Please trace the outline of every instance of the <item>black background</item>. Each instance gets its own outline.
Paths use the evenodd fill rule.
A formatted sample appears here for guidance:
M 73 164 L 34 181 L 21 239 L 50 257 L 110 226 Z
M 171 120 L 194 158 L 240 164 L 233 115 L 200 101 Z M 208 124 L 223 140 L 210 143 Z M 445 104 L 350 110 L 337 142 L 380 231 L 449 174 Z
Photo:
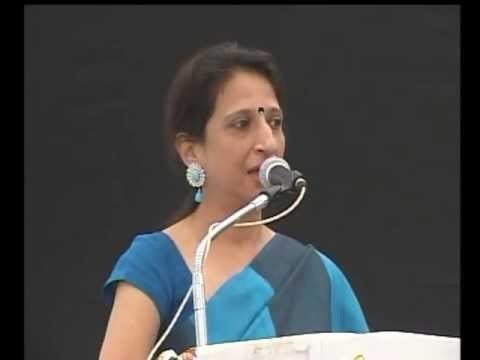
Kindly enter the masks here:
M 245 45 L 269 50 L 274 54 L 283 71 L 287 86 L 288 162 L 307 176 L 310 184 L 305 199 L 294 213 L 275 224 L 273 228 L 316 246 L 341 266 L 355 289 L 372 331 L 397 330 L 459 337 L 460 235 L 460 7 L 451 5 L 265 6 L 149 6 L 145 5 L 61 6 L 32 5 L 24 7 L 25 209 L 25 269 L 25 359 L 91 359 L 97 356 L 110 310 L 103 303 L 101 288 L 118 256 L 127 248 L 135 234 L 156 229 L 176 207 L 185 189 L 184 180 L 171 174 L 161 142 L 162 105 L 166 89 L 180 63 L 197 49 L 223 40 L 235 40 Z

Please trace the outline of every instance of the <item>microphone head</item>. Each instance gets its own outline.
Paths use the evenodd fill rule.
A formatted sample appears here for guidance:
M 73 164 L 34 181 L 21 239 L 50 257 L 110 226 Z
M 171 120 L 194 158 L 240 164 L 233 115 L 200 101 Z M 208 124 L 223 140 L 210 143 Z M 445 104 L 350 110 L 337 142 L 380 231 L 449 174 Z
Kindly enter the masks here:
M 261 183 L 264 188 L 268 188 L 274 185 L 280 185 L 278 184 L 271 184 L 270 174 L 273 169 L 279 167 L 284 169 L 282 170 L 288 170 L 290 173 L 290 167 L 288 163 L 282 158 L 275 156 L 271 156 L 273 157 L 268 158 L 264 161 L 260 167 L 259 172 L 259 178 Z

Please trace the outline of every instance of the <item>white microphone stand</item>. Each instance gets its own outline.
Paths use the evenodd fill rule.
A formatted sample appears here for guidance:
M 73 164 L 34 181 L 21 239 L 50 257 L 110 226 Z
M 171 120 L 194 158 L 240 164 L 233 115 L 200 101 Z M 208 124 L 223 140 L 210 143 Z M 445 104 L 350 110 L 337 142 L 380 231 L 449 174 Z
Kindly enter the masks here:
M 192 283 L 193 289 L 193 300 L 195 321 L 196 343 L 197 347 L 207 345 L 207 326 L 206 311 L 205 288 L 203 273 L 203 267 L 207 252 L 211 241 L 223 231 L 247 214 L 255 210 L 263 208 L 267 206 L 270 200 L 277 192 L 281 190 L 281 186 L 274 186 L 269 189 L 267 189 L 258 195 L 249 203 L 222 221 L 211 225 L 207 234 L 200 242 L 196 251 Z

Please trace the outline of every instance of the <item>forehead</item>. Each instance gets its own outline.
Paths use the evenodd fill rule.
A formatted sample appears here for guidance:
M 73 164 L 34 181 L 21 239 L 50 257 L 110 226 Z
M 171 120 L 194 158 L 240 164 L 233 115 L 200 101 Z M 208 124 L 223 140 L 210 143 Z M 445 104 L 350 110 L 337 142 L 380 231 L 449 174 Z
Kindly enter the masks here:
M 236 71 L 220 88 L 216 100 L 214 113 L 221 114 L 229 113 L 244 109 L 257 109 L 261 107 L 267 108 L 274 107 L 280 108 L 272 84 L 262 75 L 254 72 L 242 71 Z

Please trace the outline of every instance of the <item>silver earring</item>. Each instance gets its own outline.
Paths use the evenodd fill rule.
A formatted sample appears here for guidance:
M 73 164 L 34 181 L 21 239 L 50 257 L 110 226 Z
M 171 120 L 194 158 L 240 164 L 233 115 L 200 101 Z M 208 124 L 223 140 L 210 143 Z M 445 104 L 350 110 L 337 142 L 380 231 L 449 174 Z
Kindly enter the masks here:
M 186 177 L 189 184 L 193 187 L 198 188 L 202 187 L 205 181 L 206 176 L 205 171 L 201 165 L 195 162 L 191 162 L 188 166 L 186 170 Z

